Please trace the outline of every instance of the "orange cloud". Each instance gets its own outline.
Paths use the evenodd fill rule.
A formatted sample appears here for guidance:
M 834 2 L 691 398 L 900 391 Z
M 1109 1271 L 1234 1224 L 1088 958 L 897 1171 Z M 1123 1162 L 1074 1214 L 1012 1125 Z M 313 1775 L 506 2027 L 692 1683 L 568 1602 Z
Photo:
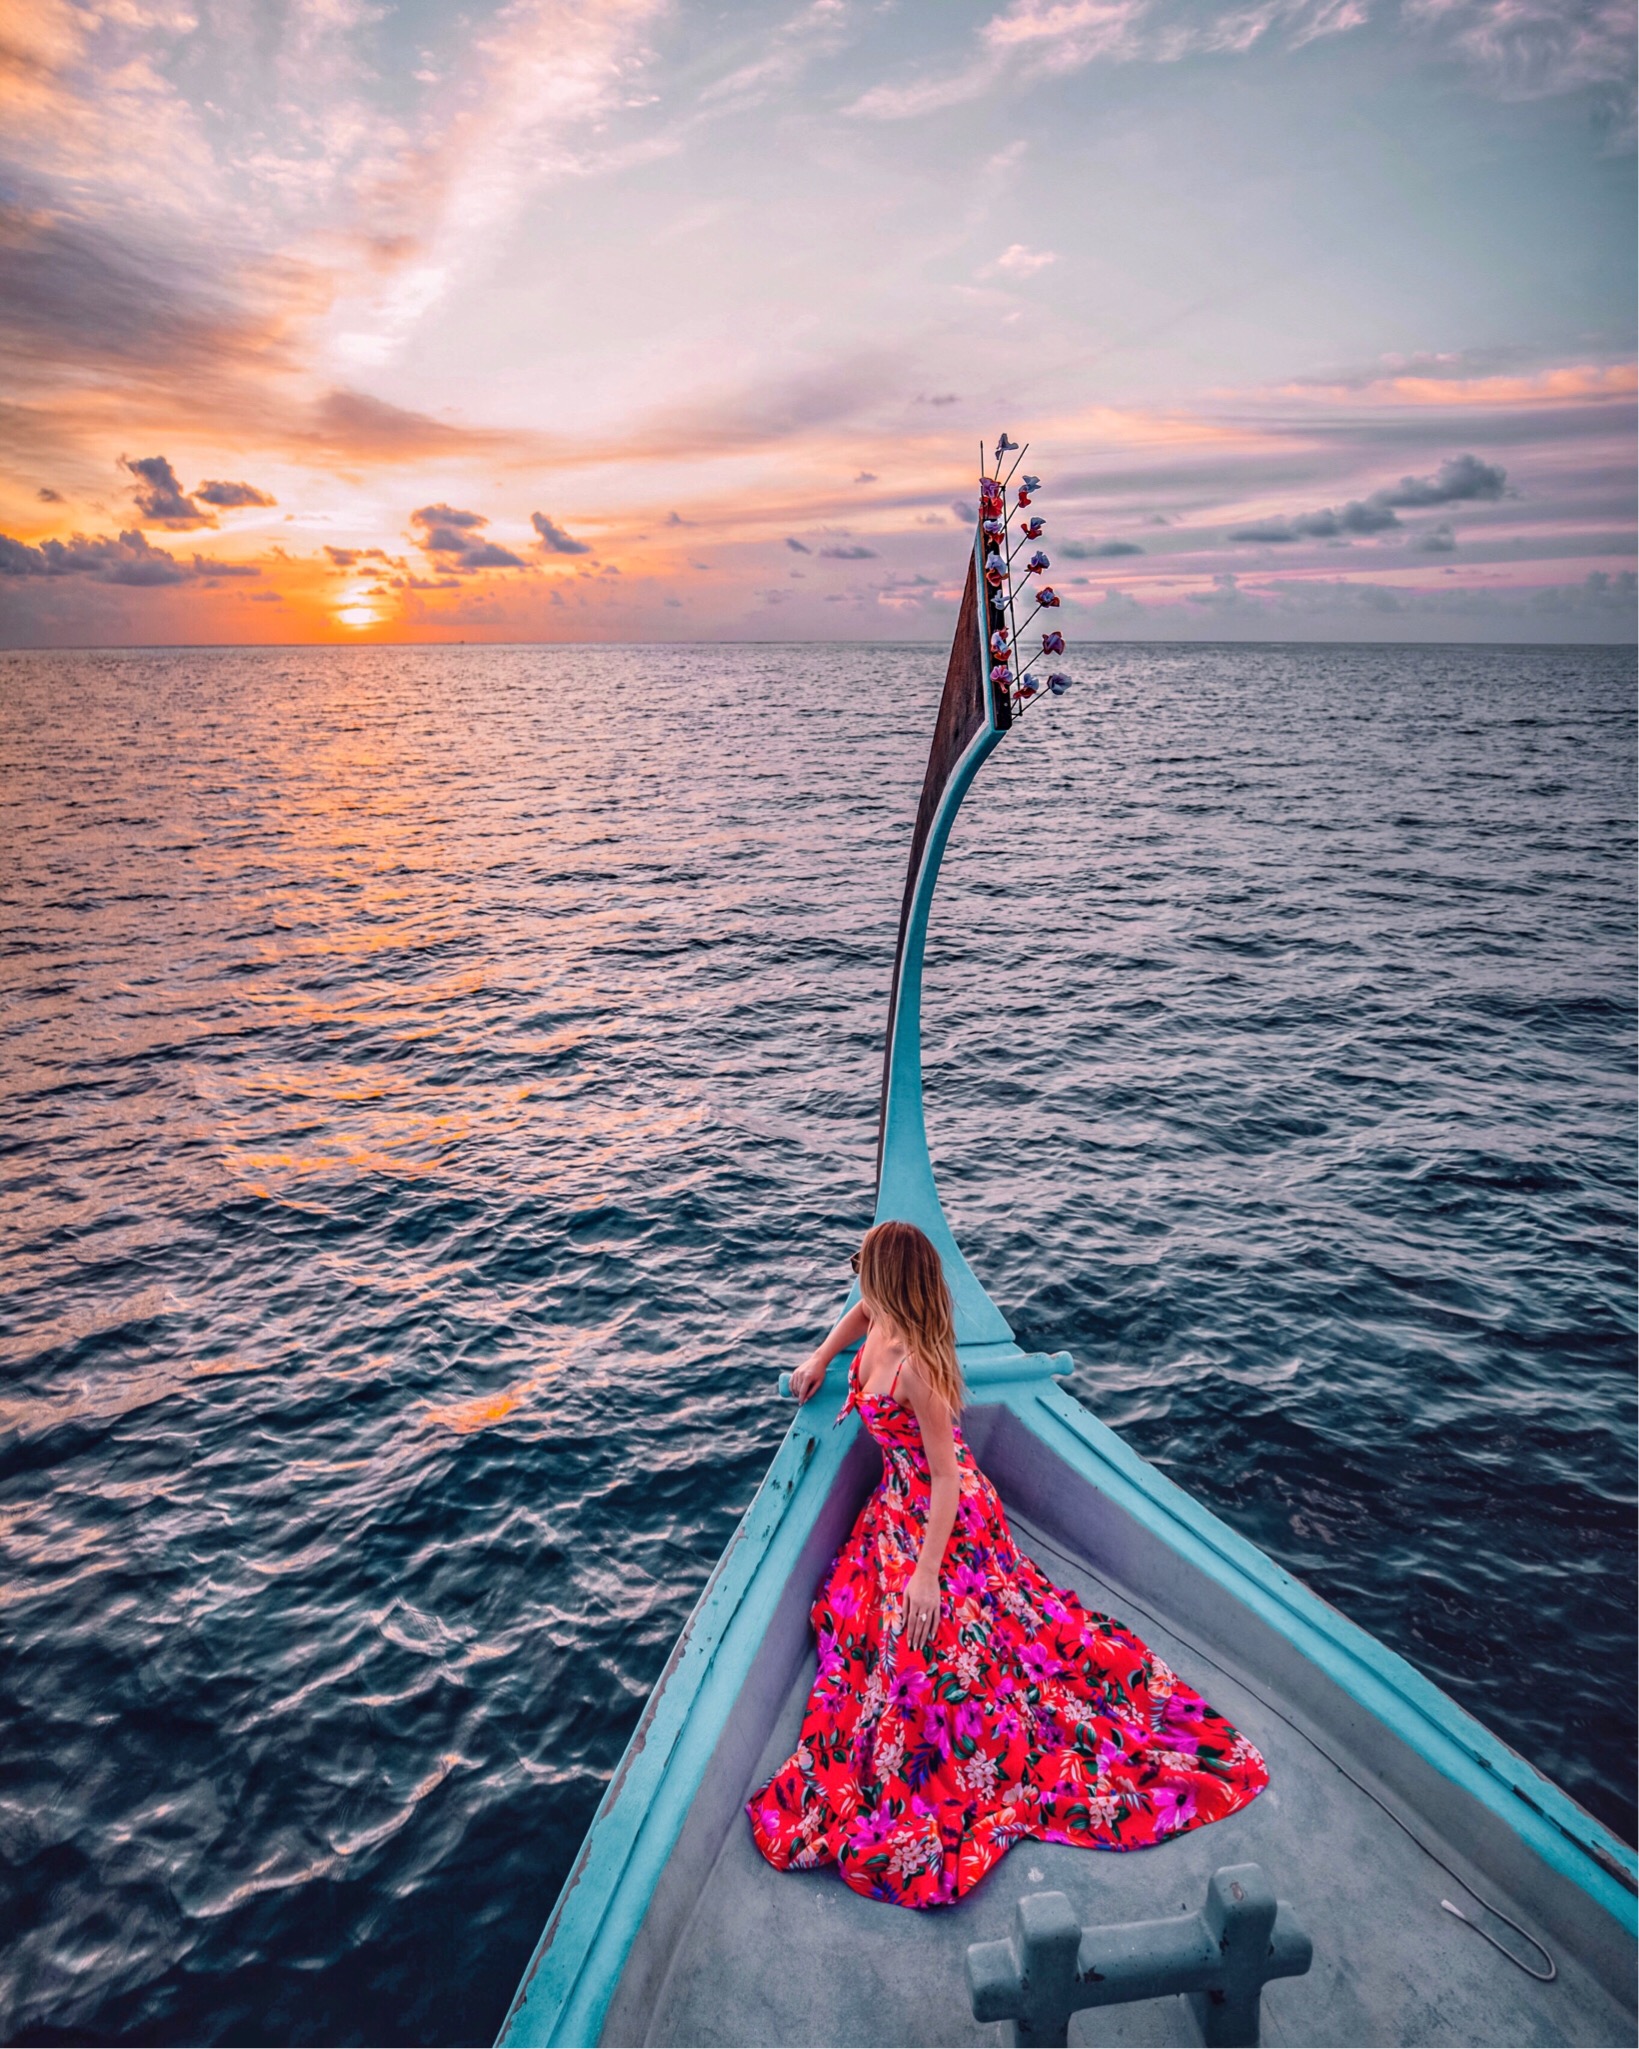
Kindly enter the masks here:
M 1632 363 L 1598 365 L 1586 364 L 1550 368 L 1530 375 L 1434 376 L 1411 373 L 1389 375 L 1359 383 L 1304 383 L 1281 386 L 1278 395 L 1296 399 L 1432 406 L 1510 406 L 1573 403 L 1582 404 L 1633 397 L 1639 389 L 1639 374 Z

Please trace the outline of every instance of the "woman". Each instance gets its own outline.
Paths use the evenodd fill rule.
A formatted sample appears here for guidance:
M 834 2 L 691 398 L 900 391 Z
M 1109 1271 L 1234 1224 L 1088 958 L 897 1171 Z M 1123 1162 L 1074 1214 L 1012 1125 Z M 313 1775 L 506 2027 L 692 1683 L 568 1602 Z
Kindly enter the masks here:
M 963 1397 L 948 1289 L 933 1245 L 914 1225 L 888 1221 L 870 1230 L 856 1259 L 862 1297 L 791 1377 L 800 1401 L 817 1391 L 832 1357 L 856 1345 L 847 1404 L 884 1450 L 884 1472 L 829 1573 L 813 1609 L 819 1663 L 796 1754 L 747 1805 L 756 1843 L 779 1869 L 836 1864 L 850 1887 L 913 1909 L 947 1904 L 971 1890 L 1013 1843 L 1027 1837 L 1105 1849 L 1139 1848 L 1235 1812 L 1268 1783 L 1260 1754 L 1130 1631 L 1053 1585 L 1013 1543 L 997 1494 L 966 1448 L 958 1419 Z

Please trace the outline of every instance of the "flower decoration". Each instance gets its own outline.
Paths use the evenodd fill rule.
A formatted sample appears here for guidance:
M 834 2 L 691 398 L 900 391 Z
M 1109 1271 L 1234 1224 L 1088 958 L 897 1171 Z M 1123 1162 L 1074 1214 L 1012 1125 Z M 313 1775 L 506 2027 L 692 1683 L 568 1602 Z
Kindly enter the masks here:
M 1072 679 L 1059 671 L 1032 675 L 1029 666 L 1016 670 L 1012 614 L 1016 596 L 1011 582 L 1013 556 L 1008 553 L 1008 526 L 1011 477 L 1002 475 L 1003 458 L 1020 446 L 1004 432 L 995 446 L 995 474 L 981 473 L 979 480 L 979 516 L 983 574 L 987 590 L 985 620 L 988 630 L 989 682 L 1010 695 L 1015 712 L 1044 696 L 1061 696 L 1070 688 Z M 1025 473 L 1012 493 L 1012 503 L 1022 513 L 1041 488 L 1041 478 Z M 1033 512 L 1019 521 L 1020 544 L 1038 541 L 1045 531 L 1045 519 Z M 1065 650 L 1064 633 L 1049 629 L 1040 635 L 1041 656 L 1061 656 Z M 1038 548 L 1023 564 L 1018 574 L 1040 576 L 1050 568 L 1050 557 Z M 1056 592 L 1044 583 L 1034 591 L 1036 609 L 1058 609 L 1062 603 Z M 988 467 L 981 451 L 982 473 Z

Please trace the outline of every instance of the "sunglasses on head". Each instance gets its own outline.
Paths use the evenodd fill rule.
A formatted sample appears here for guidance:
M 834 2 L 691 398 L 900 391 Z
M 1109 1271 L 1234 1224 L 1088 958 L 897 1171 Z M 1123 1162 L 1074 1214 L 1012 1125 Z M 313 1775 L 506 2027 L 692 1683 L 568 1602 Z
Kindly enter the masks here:
M 850 1257 L 849 1263 L 852 1272 L 857 1276 L 860 1272 L 861 1256 L 857 1249 Z

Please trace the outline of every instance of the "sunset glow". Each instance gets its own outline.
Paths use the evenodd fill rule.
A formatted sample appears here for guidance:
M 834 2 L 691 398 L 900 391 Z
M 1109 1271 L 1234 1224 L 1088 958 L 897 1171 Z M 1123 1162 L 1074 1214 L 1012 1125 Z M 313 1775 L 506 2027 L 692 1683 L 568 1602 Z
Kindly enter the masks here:
M 0 261 L 0 639 L 7 643 L 944 637 L 983 432 L 1030 436 L 1048 478 L 1048 546 L 1075 636 L 1630 638 L 1634 621 L 1632 21 L 1612 0 L 991 1 L 930 9 L 837 0 L 707 11 L 673 0 L 487 0 L 459 16 L 321 0 L 221 14 L 185 5 L 16 0 L 0 77 L 9 177 Z

